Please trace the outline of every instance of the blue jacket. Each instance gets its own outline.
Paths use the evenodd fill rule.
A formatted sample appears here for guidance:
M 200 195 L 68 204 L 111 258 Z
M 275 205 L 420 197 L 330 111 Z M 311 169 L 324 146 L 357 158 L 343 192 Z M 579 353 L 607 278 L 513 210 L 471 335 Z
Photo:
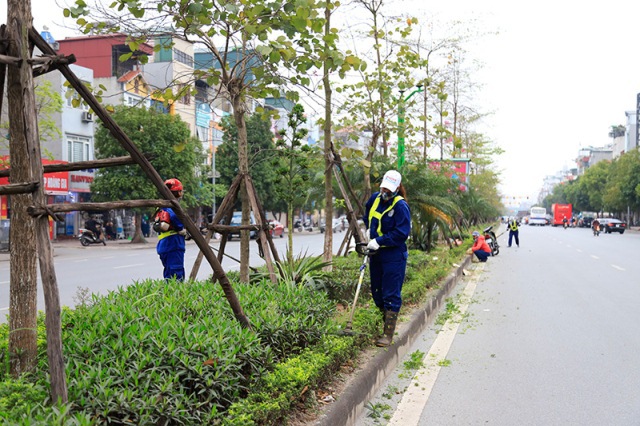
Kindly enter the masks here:
M 399 200 L 392 209 L 381 217 L 381 235 L 378 231 L 378 219 L 374 218 L 369 224 L 369 214 L 375 200 L 381 193 L 376 191 L 367 202 L 365 206 L 365 213 L 363 219 L 367 228 L 371 228 L 369 238 L 375 238 L 382 248 L 393 248 L 403 252 L 407 251 L 406 241 L 409 236 L 411 228 L 411 215 L 409 206 L 405 200 Z M 381 199 L 376 211 L 383 212 L 392 204 L 393 199 L 386 202 Z
M 171 208 L 163 208 L 161 209 L 169 213 L 170 217 L 171 230 L 169 231 L 169 235 L 162 237 L 164 233 L 159 234 L 159 240 L 157 246 L 157 253 L 161 254 L 173 251 L 185 251 L 185 237 L 176 233 L 184 229 L 184 225 L 183 224 Z

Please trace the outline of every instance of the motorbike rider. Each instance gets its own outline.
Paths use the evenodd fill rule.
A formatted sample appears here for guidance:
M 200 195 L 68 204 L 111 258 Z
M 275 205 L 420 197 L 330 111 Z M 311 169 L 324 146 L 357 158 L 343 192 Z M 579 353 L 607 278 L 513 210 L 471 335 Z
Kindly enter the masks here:
M 592 222 L 592 226 L 594 234 L 594 235 L 598 235 L 600 231 L 600 223 L 598 219 L 596 217 Z
M 473 231 L 472 235 L 474 243 L 470 250 L 478 259 L 481 262 L 486 262 L 488 258 L 491 254 L 491 250 L 484 237 L 477 231 Z
M 376 346 L 383 347 L 390 346 L 392 342 L 400 309 L 402 304 L 401 291 L 405 275 L 408 252 L 406 243 L 411 229 L 411 218 L 410 209 L 406 199 L 406 192 L 401 183 L 402 178 L 399 172 L 395 170 L 389 170 L 385 174 L 380 185 L 380 191 L 373 194 L 366 203 L 363 219 L 365 225 L 368 229 L 367 236 L 370 240 L 367 247 L 370 252 L 376 252 L 370 258 L 370 270 L 371 294 L 375 304 L 382 314 L 384 319 L 384 334 L 375 342 Z
M 566 216 L 563 215 L 563 219 L 562 220 L 564 228 L 567 228 L 568 221 L 566 217 Z
M 157 252 L 163 265 L 163 277 L 167 280 L 174 278 L 179 281 L 183 281 L 185 276 L 184 260 L 185 250 L 185 239 L 187 232 L 183 224 L 172 209 L 167 207 L 158 209 L 154 216 L 153 228 L 158 234 Z M 183 193 L 183 185 L 178 179 L 172 178 L 164 182 L 178 200 L 182 199 Z
M 85 227 L 94 234 L 96 240 L 101 240 L 102 238 L 101 223 L 92 216 L 90 216 L 90 217 L 85 223 Z
M 519 247 L 519 225 L 518 221 L 514 218 L 511 218 L 511 219 L 508 224 L 509 234 L 508 247 L 512 247 L 512 239 L 515 238 L 516 245 Z

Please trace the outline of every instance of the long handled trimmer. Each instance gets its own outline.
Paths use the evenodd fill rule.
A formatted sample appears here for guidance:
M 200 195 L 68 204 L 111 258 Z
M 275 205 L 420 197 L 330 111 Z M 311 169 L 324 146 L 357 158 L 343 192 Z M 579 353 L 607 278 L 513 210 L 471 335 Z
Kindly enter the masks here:
M 364 278 L 366 267 L 367 261 L 369 260 L 369 256 L 374 253 L 365 249 L 363 261 L 360 267 L 360 273 L 351 310 L 349 319 L 346 324 L 345 328 L 339 332 L 340 335 L 351 336 L 355 334 L 352 328 L 353 321 L 359 295 L 360 291 Z M 357 246 L 365 246 L 368 244 L 362 243 L 358 243 Z

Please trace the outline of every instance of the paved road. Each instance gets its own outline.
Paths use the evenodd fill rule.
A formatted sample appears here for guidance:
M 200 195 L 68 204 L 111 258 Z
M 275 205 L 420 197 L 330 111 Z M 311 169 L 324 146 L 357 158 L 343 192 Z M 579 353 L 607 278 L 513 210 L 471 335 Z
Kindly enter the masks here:
M 637 326 L 640 322 L 640 263 L 636 262 L 640 251 L 640 234 L 636 232 L 595 237 L 586 229 L 539 228 L 523 227 L 521 231 L 521 247 L 506 248 L 506 234 L 499 239 L 503 248 L 499 256 L 492 258 L 485 264 L 474 264 L 474 272 L 461 283 L 451 301 L 463 314 L 441 327 L 434 326 L 418 338 L 410 353 L 424 365 L 417 372 L 402 362 L 370 402 L 358 425 L 538 425 L 640 425 L 640 370 L 637 365 L 640 342 Z
M 104 294 L 140 280 L 151 279 L 162 279 L 162 266 L 155 249 L 156 243 L 155 239 L 149 239 L 150 243 L 142 245 L 133 245 L 128 242 L 109 242 L 107 246 L 97 245 L 82 247 L 77 240 L 70 240 L 54 243 L 54 262 L 61 301 L 62 305 L 75 306 L 79 289 L 89 289 L 90 293 Z M 298 254 L 319 255 L 323 252 L 324 235 L 317 232 L 294 233 L 294 252 Z M 8 253 L 2 253 L 0 257 L 0 323 L 5 322 L 9 304 L 9 284 L 10 266 Z M 185 257 L 186 273 L 190 273 L 198 252 L 197 246 L 192 242 L 188 242 Z M 259 257 L 256 242 L 252 241 L 250 247 L 250 264 L 255 267 L 263 265 L 264 261 Z M 237 238 L 227 243 L 225 252 L 238 260 L 240 243 Z M 284 259 L 289 239 L 285 238 L 277 238 L 273 240 L 280 257 Z M 198 273 L 198 279 L 207 279 L 211 274 L 211 268 L 204 259 Z M 226 257 L 222 261 L 223 268 L 227 271 L 238 270 L 240 264 Z M 44 311 L 44 299 L 41 283 L 39 278 L 38 299 L 38 308 Z M 345 233 L 335 233 L 334 238 L 334 253 L 338 249 Z M 212 245 L 217 250 L 219 244 L 216 240 Z

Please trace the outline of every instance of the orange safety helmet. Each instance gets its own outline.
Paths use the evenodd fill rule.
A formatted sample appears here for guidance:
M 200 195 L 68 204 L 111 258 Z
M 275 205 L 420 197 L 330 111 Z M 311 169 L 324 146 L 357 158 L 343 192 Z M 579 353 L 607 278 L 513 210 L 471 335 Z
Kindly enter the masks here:
M 173 192 L 183 191 L 183 186 L 181 182 L 177 179 L 175 178 L 170 178 L 172 179 L 168 179 L 164 182 L 167 187 Z

